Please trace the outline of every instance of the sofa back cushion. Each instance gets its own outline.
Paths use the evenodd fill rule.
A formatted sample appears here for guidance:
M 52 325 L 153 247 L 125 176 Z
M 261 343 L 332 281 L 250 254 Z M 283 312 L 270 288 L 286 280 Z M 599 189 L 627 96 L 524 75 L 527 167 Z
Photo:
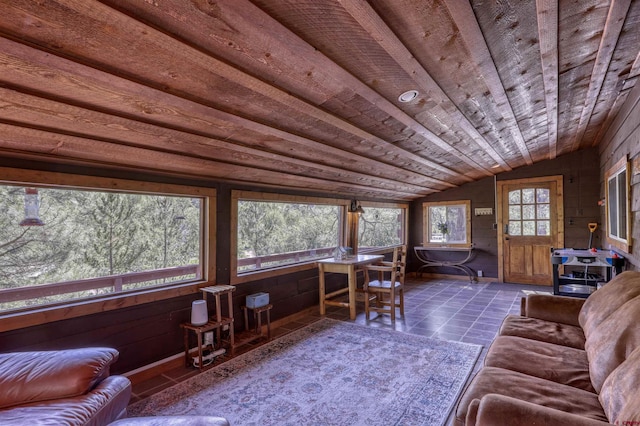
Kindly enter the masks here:
M 586 338 L 588 339 L 591 332 L 595 328 L 606 318 L 628 301 L 640 295 L 640 272 L 632 271 L 626 271 L 619 274 L 603 287 L 592 294 L 585 302 L 579 314 L 579 323 L 583 330 Z
M 640 389 L 640 348 L 636 348 L 624 362 L 609 375 L 603 384 L 599 399 L 610 422 L 617 425 L 636 425 L 640 424 L 640 392 L 637 391 Z
M 84 394 L 91 390 L 95 385 L 109 375 L 109 366 L 118 359 L 118 350 L 107 348 L 86 348 L 55 351 L 23 352 L 0 354 L 0 408 L 48 400 L 72 397 Z
M 588 358 L 591 381 L 595 390 L 599 393 L 604 382 L 610 374 L 624 362 L 636 348 L 640 347 L 640 327 L 637 322 L 640 317 L 640 296 L 627 302 L 607 317 L 591 331 L 585 342 L 585 348 Z

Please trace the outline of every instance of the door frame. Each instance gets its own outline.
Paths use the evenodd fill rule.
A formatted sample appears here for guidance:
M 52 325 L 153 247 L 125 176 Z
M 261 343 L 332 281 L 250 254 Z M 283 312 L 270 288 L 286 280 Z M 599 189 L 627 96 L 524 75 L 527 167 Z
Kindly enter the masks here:
M 507 185 L 520 184 L 530 184 L 535 185 L 536 183 L 549 182 L 555 182 L 556 186 L 555 203 L 556 201 L 556 229 L 557 231 L 555 248 L 563 248 L 565 239 L 564 226 L 563 182 L 563 175 L 555 175 L 553 176 L 548 176 L 529 178 L 496 181 L 496 212 L 497 228 L 498 268 L 498 282 L 504 282 L 504 231 L 505 219 L 503 216 L 503 203 L 504 189 Z

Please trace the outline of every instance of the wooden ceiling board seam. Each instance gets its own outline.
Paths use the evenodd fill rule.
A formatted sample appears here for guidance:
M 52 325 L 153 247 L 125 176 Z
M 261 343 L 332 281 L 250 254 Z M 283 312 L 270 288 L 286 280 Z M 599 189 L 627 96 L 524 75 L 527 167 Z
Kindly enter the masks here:
M 341 3 L 350 14 L 380 45 L 405 71 L 409 75 L 413 76 L 418 88 L 435 94 L 440 103 L 453 105 L 452 115 L 457 121 L 459 126 L 470 136 L 471 140 L 477 144 L 505 169 L 511 168 L 458 109 L 453 102 L 415 58 L 413 54 L 403 45 L 395 34 L 364 0 L 355 0 Z M 494 175 L 489 169 L 479 168 L 489 176 Z
M 532 164 L 532 159 L 519 127 L 512 107 L 497 69 L 494 62 L 479 24 L 470 2 L 461 2 L 457 0 L 443 0 L 446 6 L 457 25 L 464 42 L 468 46 L 468 50 L 481 73 L 503 117 L 510 125 L 512 138 L 526 164 Z
M 582 138 L 593 113 L 593 111 L 601 90 L 619 38 L 630 6 L 631 0 L 611 0 L 609 10 L 597 54 L 586 97 L 586 101 L 583 107 L 577 130 L 573 138 L 573 150 L 577 150 L 582 142 Z
M 349 87 L 358 87 L 358 94 L 387 113 L 392 117 L 415 132 L 420 135 L 426 140 L 434 144 L 438 147 L 462 160 L 466 163 L 465 169 L 469 166 L 482 171 L 486 176 L 493 175 L 486 168 L 470 157 L 454 147 L 451 143 L 444 140 L 421 122 L 378 93 L 360 79 L 344 68 L 332 58 L 323 53 L 324 56 L 334 64 L 337 64 L 345 74 L 341 79 L 349 79 Z M 298 34 L 295 34 L 307 43 L 311 43 Z M 332 32 L 330 28 L 322 28 L 326 32 Z M 407 148 L 402 148 L 409 152 L 414 152 L 414 150 Z M 264 6 L 260 1 L 256 4 Z M 322 46 L 318 46 L 318 50 L 322 50 Z M 300 8 L 300 2 L 295 5 Z
M 621 36 L 616 47 L 616 51 L 625 48 L 635 48 L 636 52 L 631 61 L 631 65 L 629 71 L 626 75 L 619 71 L 609 70 L 607 77 L 617 82 L 613 92 L 617 92 L 615 97 L 612 101 L 610 96 L 604 100 L 607 104 L 606 116 L 602 122 L 597 124 L 596 133 L 592 140 L 592 146 L 596 146 L 601 142 L 604 135 L 622 107 L 625 103 L 628 94 L 634 87 L 639 79 L 640 73 L 640 33 L 637 29 L 640 24 L 640 2 L 632 2 L 624 24 Z M 619 52 L 619 55 L 624 55 L 627 51 Z M 629 80 L 633 80 L 629 86 L 627 84 Z M 601 99 L 603 95 L 601 92 Z
M 380 16 L 426 71 L 438 84 L 457 108 L 474 125 L 485 140 L 504 158 L 510 155 L 509 167 L 525 164 L 523 160 L 514 161 L 512 153 L 518 151 L 507 122 L 503 117 L 482 76 L 444 2 L 417 2 L 409 0 L 398 1 L 375 0 L 369 2 L 376 12 Z M 486 157 L 481 160 L 491 165 L 492 173 L 504 171 L 495 161 L 478 149 L 476 144 L 465 144 L 473 150 L 466 149 L 463 143 L 449 141 L 454 146 L 473 158 L 477 156 Z M 460 133 L 463 140 L 469 139 L 462 129 L 454 132 Z M 448 133 L 437 132 L 439 137 L 446 138 Z M 437 105 L 429 106 L 429 111 L 434 113 Z M 440 121 L 442 115 L 435 114 Z M 423 120 L 429 117 L 419 117 Z
M 557 155 L 558 131 L 558 98 L 559 94 L 558 81 L 558 4 L 557 0 L 536 0 L 537 17 L 538 27 L 538 37 L 540 41 L 540 48 L 543 76 L 545 91 L 545 101 L 547 112 L 549 159 L 554 159 Z

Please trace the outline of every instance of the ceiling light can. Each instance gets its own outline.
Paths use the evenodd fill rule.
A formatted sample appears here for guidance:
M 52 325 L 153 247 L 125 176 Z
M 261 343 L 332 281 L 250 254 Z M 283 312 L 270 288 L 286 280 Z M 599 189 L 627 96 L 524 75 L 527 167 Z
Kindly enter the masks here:
M 417 97 L 419 93 L 417 90 L 410 90 L 403 93 L 398 97 L 398 101 L 405 103 L 410 102 L 417 98 Z

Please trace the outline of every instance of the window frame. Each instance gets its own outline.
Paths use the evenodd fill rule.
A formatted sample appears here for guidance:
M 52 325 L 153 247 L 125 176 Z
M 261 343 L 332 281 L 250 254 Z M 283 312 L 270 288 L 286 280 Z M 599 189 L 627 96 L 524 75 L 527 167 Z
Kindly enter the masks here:
M 155 195 L 182 195 L 203 198 L 203 220 L 202 229 L 203 239 L 201 256 L 203 279 L 159 287 L 152 287 L 89 299 L 79 299 L 48 306 L 43 306 L 23 311 L 15 311 L 0 315 L 0 332 L 23 328 L 71 318 L 133 306 L 195 293 L 204 285 L 212 285 L 216 283 L 215 245 L 216 213 L 216 189 L 210 188 L 102 177 L 75 174 L 0 167 L 1 184 L 13 185 L 63 188 L 67 187 L 75 189 L 141 193 Z
M 374 202 L 368 202 L 364 201 L 359 203 L 365 211 L 364 215 L 367 215 L 366 208 L 397 208 L 401 210 L 402 214 L 402 235 L 400 245 L 406 245 L 408 240 L 409 207 L 409 203 L 396 203 Z M 368 254 L 384 252 L 388 249 L 393 248 L 398 246 L 398 244 L 388 246 L 371 248 L 364 250 L 360 247 L 360 241 L 358 241 L 359 250 L 359 254 Z M 359 236 L 359 229 L 358 234 Z
M 238 265 L 237 249 L 238 245 L 238 201 L 277 202 L 291 203 L 331 205 L 340 207 L 339 244 L 345 245 L 347 238 L 347 211 L 351 200 L 304 196 L 252 191 L 232 190 L 231 197 L 230 256 L 230 284 L 234 285 L 287 274 L 316 268 L 316 259 L 262 270 L 238 273 L 237 269 Z
M 605 216 L 606 232 L 605 239 L 610 248 L 616 248 L 625 252 L 630 253 L 632 248 L 631 243 L 632 228 L 630 195 L 631 193 L 630 179 L 631 173 L 630 163 L 625 156 L 618 161 L 606 171 L 604 181 L 605 201 Z M 612 206 L 611 201 L 612 197 L 610 193 L 610 182 L 615 178 L 616 188 L 618 191 L 620 187 L 619 177 L 622 173 L 626 174 L 623 184 L 625 192 L 624 196 L 625 204 L 624 212 L 627 218 L 624 222 L 626 226 L 626 238 L 622 238 L 618 235 L 612 234 L 611 223 L 611 210 Z M 621 214 L 620 203 L 618 201 L 616 212 L 619 225 Z M 616 190 L 616 200 L 621 200 L 619 192 Z
M 463 248 L 468 248 L 472 246 L 472 241 L 471 224 L 472 220 L 471 215 L 471 200 L 452 200 L 450 201 L 443 201 L 423 202 L 423 247 L 440 247 Z M 431 228 L 430 207 L 443 207 L 460 205 L 464 206 L 465 218 L 465 236 L 466 242 L 462 243 L 446 242 L 431 242 Z

